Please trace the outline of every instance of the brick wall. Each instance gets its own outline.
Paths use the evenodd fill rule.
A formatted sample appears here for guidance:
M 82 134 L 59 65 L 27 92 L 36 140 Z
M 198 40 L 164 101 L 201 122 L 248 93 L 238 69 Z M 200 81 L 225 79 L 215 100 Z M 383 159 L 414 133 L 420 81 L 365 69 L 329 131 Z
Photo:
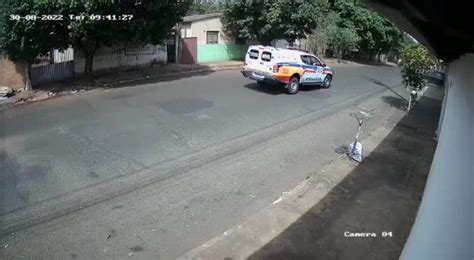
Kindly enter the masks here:
M 21 63 L 15 63 L 10 60 L 4 56 L 0 56 L 0 86 L 6 86 L 10 87 L 15 90 L 21 89 L 25 86 L 24 67 Z

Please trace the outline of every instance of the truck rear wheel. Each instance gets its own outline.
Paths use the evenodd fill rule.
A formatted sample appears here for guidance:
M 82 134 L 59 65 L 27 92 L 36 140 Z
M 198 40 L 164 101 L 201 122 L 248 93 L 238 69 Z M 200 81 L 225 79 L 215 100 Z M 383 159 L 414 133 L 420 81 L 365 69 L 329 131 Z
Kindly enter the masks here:
M 297 76 L 293 76 L 290 80 L 287 85 L 287 93 L 292 95 L 297 93 L 298 92 L 300 83 L 299 82 L 299 78 Z

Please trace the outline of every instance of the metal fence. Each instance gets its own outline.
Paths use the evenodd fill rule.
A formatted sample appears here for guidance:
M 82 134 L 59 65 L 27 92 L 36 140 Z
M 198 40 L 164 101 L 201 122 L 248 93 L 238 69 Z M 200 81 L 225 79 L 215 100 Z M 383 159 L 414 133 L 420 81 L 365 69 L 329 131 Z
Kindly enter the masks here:
M 36 86 L 47 83 L 55 82 L 72 78 L 74 77 L 74 61 L 64 62 L 44 65 L 36 67 L 32 67 L 30 71 L 30 79 L 33 86 Z

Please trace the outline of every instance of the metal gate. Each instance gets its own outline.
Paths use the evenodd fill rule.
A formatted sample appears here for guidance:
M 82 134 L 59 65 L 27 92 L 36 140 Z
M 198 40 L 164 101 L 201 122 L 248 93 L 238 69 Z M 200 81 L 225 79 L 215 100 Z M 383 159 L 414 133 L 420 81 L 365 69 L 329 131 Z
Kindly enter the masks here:
M 181 54 L 181 63 L 186 64 L 193 64 L 197 63 L 197 37 L 192 37 L 188 38 L 182 38 L 181 45 L 182 45 Z
M 167 46 L 167 62 L 170 63 L 175 63 L 176 61 L 175 57 L 176 55 L 175 50 L 175 46 L 177 46 L 173 43 L 168 43 Z
M 33 86 L 69 79 L 74 77 L 74 61 L 68 61 L 64 62 L 33 67 L 30 70 L 30 79 Z

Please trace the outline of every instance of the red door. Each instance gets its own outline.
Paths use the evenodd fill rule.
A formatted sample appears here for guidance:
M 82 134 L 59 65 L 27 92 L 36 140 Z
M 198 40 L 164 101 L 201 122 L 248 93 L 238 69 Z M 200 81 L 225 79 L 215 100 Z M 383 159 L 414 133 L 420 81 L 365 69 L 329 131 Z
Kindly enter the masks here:
M 189 38 L 182 38 L 181 42 L 182 44 L 181 63 L 186 64 L 193 64 L 197 63 L 197 37 L 191 37 Z

